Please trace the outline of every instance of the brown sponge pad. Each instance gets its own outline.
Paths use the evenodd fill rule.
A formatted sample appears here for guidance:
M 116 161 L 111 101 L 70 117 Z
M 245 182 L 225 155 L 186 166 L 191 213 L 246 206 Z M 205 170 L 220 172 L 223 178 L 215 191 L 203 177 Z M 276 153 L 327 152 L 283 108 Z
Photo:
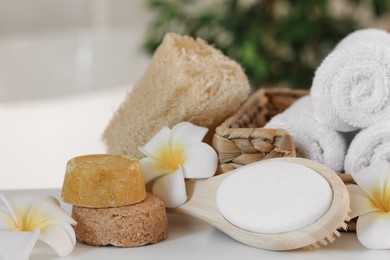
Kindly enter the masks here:
M 79 240 L 88 244 L 97 246 L 112 245 L 122 247 L 133 247 L 156 243 L 167 238 L 168 234 L 168 223 L 165 208 L 163 202 L 156 196 L 148 193 L 145 201 L 134 205 L 121 207 L 98 209 L 86 208 L 74 206 L 72 212 L 72 217 L 77 221 L 77 225 L 74 227 L 76 235 Z

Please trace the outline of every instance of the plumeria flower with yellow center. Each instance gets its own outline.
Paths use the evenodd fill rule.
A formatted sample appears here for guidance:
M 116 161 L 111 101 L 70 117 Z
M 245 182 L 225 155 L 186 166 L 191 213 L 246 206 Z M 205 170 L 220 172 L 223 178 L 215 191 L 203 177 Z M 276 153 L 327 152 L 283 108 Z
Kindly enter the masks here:
M 386 161 L 379 161 L 357 172 L 351 174 L 357 185 L 347 185 L 350 196 L 351 218 L 358 217 L 356 231 L 358 239 L 365 247 L 372 249 L 390 249 L 390 164 Z
M 38 239 L 49 245 L 61 257 L 68 255 L 74 248 L 76 241 L 75 233 L 71 225 L 76 225 L 75 221 L 63 211 L 57 199 L 49 196 L 45 197 L 35 196 L 18 196 L 7 198 L 0 193 L 0 259 L 8 260 L 9 259 L 28 259 L 35 244 Z
M 140 151 L 148 157 L 141 159 L 142 170 L 144 177 L 145 183 L 155 180 L 152 189 L 153 193 L 163 200 L 167 208 L 172 208 L 177 207 L 186 202 L 187 198 L 184 179 L 193 179 L 208 178 L 214 175 L 217 167 L 218 159 L 217 155 L 212 147 L 202 141 L 209 129 L 197 126 L 191 123 L 183 122 L 176 125 L 171 130 L 167 127 L 162 128 L 150 141 L 140 148 Z

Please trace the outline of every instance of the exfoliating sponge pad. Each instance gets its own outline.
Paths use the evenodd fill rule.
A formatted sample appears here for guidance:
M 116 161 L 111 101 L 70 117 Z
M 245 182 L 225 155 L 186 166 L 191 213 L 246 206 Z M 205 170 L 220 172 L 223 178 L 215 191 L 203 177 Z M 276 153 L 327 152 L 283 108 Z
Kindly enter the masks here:
M 201 126 L 209 128 L 209 133 L 204 141 L 211 143 L 215 128 L 227 118 L 237 111 L 240 105 L 246 98 L 250 89 L 247 77 L 239 64 L 225 56 L 218 50 L 209 45 L 205 41 L 171 33 L 167 33 L 156 51 L 146 72 L 128 95 L 117 111 L 103 134 L 103 139 L 107 146 L 109 153 L 118 154 L 126 154 L 139 158 L 143 155 L 138 151 L 138 147 L 142 146 L 148 141 L 164 126 L 172 127 L 180 122 L 186 121 Z
M 141 166 L 139 160 L 130 158 L 122 155 L 96 154 L 76 157 L 72 159 L 67 163 L 65 176 L 62 191 L 62 199 L 66 202 L 79 207 L 96 208 L 101 208 L 125 206 L 131 205 L 143 201 L 146 197 L 146 192 L 143 177 L 141 171 Z
M 110 245 L 124 247 L 133 247 L 156 243 L 167 238 L 168 234 L 168 223 L 164 203 L 155 195 L 148 193 L 146 199 L 142 202 L 134 205 L 121 207 L 107 208 L 98 209 L 73 206 L 72 216 L 77 222 L 77 226 L 74 227 L 77 238 L 81 241 L 91 245 L 99 246 Z

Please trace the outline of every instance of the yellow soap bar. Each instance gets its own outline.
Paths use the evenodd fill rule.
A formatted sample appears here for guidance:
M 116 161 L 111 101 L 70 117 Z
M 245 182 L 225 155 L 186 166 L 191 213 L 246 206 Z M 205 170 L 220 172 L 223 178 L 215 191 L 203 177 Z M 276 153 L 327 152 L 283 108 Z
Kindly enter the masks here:
M 130 158 L 123 155 L 95 154 L 76 157 L 72 159 L 67 163 L 65 176 L 61 194 L 63 201 L 80 207 L 97 208 L 101 208 L 127 206 L 143 201 L 146 197 L 146 191 L 139 160 Z

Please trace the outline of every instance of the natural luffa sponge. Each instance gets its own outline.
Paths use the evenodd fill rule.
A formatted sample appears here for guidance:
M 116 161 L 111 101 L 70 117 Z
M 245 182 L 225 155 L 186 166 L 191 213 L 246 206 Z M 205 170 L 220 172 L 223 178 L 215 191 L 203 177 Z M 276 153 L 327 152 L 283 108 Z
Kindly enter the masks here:
M 88 244 L 98 246 L 111 245 L 121 247 L 133 247 L 156 243 L 167 238 L 168 234 L 168 224 L 165 207 L 162 201 L 155 195 L 148 193 L 145 201 L 134 205 L 121 207 L 112 208 L 96 209 L 73 206 L 72 217 L 78 223 L 74 228 L 76 235 L 79 240 Z
M 138 147 L 143 145 L 148 141 L 164 126 L 172 127 L 180 122 L 186 121 L 201 126 L 209 128 L 209 133 L 204 140 L 210 144 L 214 133 L 214 129 L 235 112 L 246 98 L 250 89 L 247 77 L 239 64 L 225 56 L 218 50 L 209 45 L 201 39 L 196 39 L 186 36 L 182 36 L 172 33 L 168 33 L 156 51 L 148 68 L 143 76 L 128 95 L 117 111 L 103 134 L 103 139 L 107 146 L 109 153 L 118 154 L 126 154 L 139 158 L 143 155 L 138 151 Z
M 72 159 L 67 163 L 65 176 L 61 196 L 64 201 L 76 206 L 92 208 L 102 208 L 124 206 L 131 205 L 143 201 L 146 197 L 146 191 L 139 160 L 130 158 L 122 155 L 96 154 L 98 155 L 89 155 L 76 157 Z

